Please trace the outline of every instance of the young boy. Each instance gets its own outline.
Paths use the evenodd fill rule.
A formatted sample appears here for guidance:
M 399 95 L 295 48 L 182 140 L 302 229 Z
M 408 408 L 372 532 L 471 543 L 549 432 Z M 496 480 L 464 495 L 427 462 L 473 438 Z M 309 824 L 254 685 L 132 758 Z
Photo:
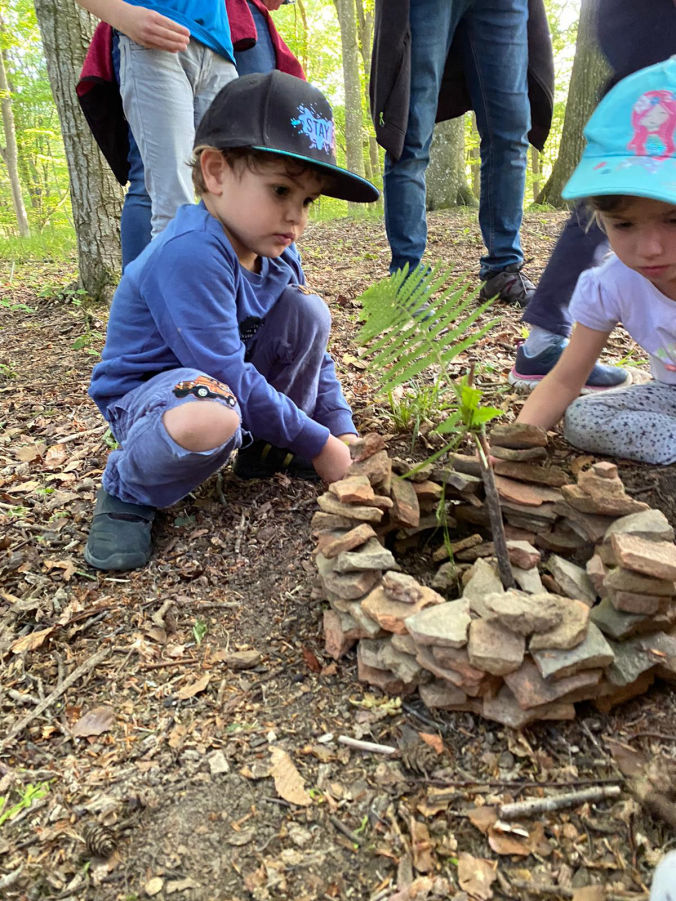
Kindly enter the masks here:
M 347 445 L 357 434 L 327 349 L 331 315 L 321 299 L 302 287 L 305 281 L 294 243 L 304 232 L 311 203 L 322 194 L 365 203 L 378 198 L 377 188 L 359 176 L 336 166 L 332 110 L 320 91 L 295 77 L 275 71 L 241 77 L 221 89 L 197 129 L 193 177 L 201 203 L 182 206 L 166 228 L 126 270 L 113 301 L 102 360 L 95 368 L 89 391 L 121 446 L 108 459 L 85 553 L 86 562 L 102 570 L 128 570 L 146 565 L 151 553 L 151 526 L 156 507 L 170 507 L 219 469 L 239 447 L 234 472 L 245 478 L 268 475 L 287 464 L 290 471 L 303 476 L 316 475 L 329 482 L 343 477 L 351 461 Z

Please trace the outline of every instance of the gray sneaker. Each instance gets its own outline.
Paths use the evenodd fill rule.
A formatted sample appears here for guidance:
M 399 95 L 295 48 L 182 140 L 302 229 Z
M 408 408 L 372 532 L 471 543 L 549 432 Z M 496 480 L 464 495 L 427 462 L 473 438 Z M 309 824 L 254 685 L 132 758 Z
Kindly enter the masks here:
M 503 302 L 523 308 L 527 306 L 535 290 L 534 284 L 519 270 L 515 271 L 503 270 L 484 281 L 479 293 L 480 300 L 484 301 L 495 298 Z
M 155 508 L 149 506 L 126 503 L 111 495 L 101 488 L 98 493 L 92 523 L 84 556 L 87 563 L 98 569 L 108 571 L 125 571 L 144 567 L 150 558 L 152 548 L 151 537 L 152 524 L 155 514 Z

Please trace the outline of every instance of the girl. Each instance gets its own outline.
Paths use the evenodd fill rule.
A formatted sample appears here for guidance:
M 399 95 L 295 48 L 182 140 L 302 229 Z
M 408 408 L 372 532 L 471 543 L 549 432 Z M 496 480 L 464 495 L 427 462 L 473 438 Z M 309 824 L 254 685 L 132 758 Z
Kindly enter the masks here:
M 587 144 L 581 160 L 562 194 L 567 199 L 586 197 L 600 225 L 607 234 L 613 254 L 600 266 L 581 274 L 570 305 L 575 324 L 573 334 L 557 365 L 540 383 L 522 409 L 517 421 L 550 428 L 565 414 L 564 435 L 570 443 L 584 450 L 651 463 L 668 464 L 676 462 L 676 157 L 674 141 L 676 118 L 664 115 L 651 128 L 651 136 L 657 134 L 660 140 L 644 140 L 644 112 L 658 97 L 660 109 L 676 109 L 676 56 L 664 62 L 638 71 L 617 84 L 600 103 L 585 129 Z M 613 328 L 620 322 L 650 358 L 654 381 L 582 397 L 578 396 Z

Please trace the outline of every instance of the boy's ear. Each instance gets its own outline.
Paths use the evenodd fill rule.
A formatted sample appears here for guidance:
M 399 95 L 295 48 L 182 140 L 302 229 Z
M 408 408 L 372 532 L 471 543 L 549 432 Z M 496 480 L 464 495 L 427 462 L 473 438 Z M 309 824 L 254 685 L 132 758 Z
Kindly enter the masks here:
M 224 179 L 226 172 L 230 168 L 228 163 L 223 155 L 219 150 L 206 148 L 200 155 L 200 165 L 204 184 L 208 192 L 218 195 L 222 193 L 223 189 Z

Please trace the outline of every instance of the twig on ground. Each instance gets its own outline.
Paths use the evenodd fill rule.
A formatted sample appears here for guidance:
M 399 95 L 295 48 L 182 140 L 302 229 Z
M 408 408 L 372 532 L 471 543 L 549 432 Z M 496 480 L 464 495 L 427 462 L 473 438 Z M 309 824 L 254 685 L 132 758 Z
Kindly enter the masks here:
M 573 898 L 575 895 L 575 891 L 561 886 L 549 885 L 535 885 L 528 882 L 511 880 L 511 888 L 524 892 L 531 895 L 553 895 L 559 898 Z M 614 892 L 604 888 L 604 901 L 645 901 L 646 897 L 644 893 L 636 893 Z
M 511 819 L 530 816 L 544 812 L 548 812 L 586 802 L 618 797 L 621 793 L 621 788 L 616 785 L 601 785 L 581 790 L 543 798 L 530 799 L 525 801 L 501 805 L 499 809 L 499 816 L 504 819 Z
M 351 842 L 354 844 L 360 845 L 364 842 L 362 838 L 347 827 L 333 814 L 329 814 L 329 819 L 333 826 Z
M 0 877 L 0 889 L 5 889 L 10 887 L 17 881 L 23 870 L 23 863 L 18 868 Z
M 337 738 L 338 742 L 354 749 L 375 753 L 389 755 L 396 754 L 397 750 L 395 747 L 351 738 L 352 737 L 341 735 Z
M 0 751 L 4 750 L 10 743 L 18 735 L 57 700 L 66 690 L 82 676 L 91 671 L 111 653 L 111 647 L 103 647 L 86 660 L 64 679 L 62 683 L 53 691 L 30 713 L 12 727 L 0 744 Z

